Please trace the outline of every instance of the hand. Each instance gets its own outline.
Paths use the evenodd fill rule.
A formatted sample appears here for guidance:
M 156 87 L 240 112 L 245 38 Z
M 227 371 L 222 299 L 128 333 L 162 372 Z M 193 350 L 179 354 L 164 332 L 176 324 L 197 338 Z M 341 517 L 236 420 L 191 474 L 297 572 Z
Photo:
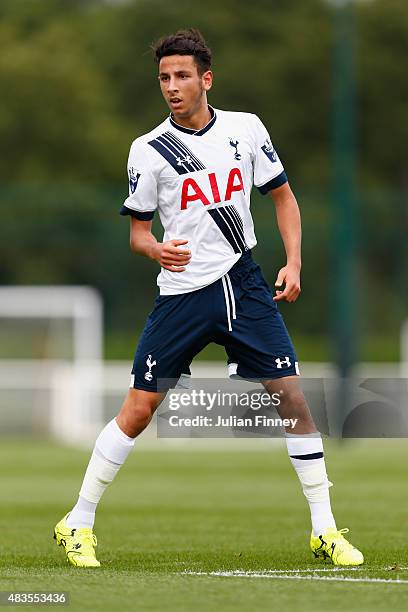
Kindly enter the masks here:
M 164 269 L 174 272 L 182 272 L 185 270 L 185 266 L 191 261 L 191 251 L 184 248 L 177 248 L 188 243 L 188 240 L 178 239 L 174 239 L 165 242 L 157 244 L 156 251 L 154 258 L 160 265 Z
M 285 286 L 284 290 L 276 289 L 276 296 L 272 299 L 275 301 L 280 301 L 295 302 L 301 292 L 300 281 L 300 267 L 293 264 L 288 264 L 280 269 L 275 283 L 275 287 L 282 287 L 285 282 Z

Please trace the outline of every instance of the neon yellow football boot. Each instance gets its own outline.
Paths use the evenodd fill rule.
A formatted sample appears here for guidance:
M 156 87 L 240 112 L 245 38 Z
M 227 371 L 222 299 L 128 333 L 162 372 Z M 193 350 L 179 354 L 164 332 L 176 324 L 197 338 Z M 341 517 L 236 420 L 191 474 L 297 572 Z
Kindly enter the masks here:
M 97 539 L 91 528 L 80 528 L 78 529 L 67 527 L 66 520 L 69 513 L 54 527 L 54 538 L 59 546 L 63 546 L 67 556 L 67 562 L 74 566 L 78 567 L 91 568 L 100 567 L 100 563 L 96 558 L 95 553 L 95 549 L 97 545 Z
M 363 554 L 344 538 L 343 534 L 350 532 L 348 528 L 337 530 L 333 528 L 329 528 L 325 533 L 317 537 L 314 536 L 312 531 L 310 542 L 311 549 L 315 557 L 330 560 L 336 566 L 354 566 L 364 564 L 364 559 Z

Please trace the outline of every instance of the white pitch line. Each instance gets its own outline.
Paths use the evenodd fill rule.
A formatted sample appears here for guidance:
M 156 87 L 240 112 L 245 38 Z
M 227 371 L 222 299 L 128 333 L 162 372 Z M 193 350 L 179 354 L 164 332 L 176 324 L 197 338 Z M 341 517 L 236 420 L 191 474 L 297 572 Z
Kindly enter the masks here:
M 408 567 L 403 566 L 399 566 L 395 569 L 389 566 L 383 567 L 365 567 L 361 566 L 357 567 L 353 566 L 347 567 L 348 566 L 337 567 L 315 568 L 317 567 L 309 568 L 304 568 L 280 570 L 281 569 L 266 569 L 255 571 L 247 570 L 224 570 L 229 575 L 239 575 L 243 574 L 248 575 L 258 574 L 260 573 L 264 575 L 270 574 L 283 573 L 287 574 L 292 573 L 296 573 L 332 572 L 336 573 L 343 572 L 369 572 L 392 571 L 396 573 L 400 571 L 407 571 Z M 206 575 L 213 574 L 218 575 L 220 572 L 194 572 L 186 569 L 184 573 L 198 575 L 202 574 Z
M 232 574 L 236 573 L 240 575 L 245 574 L 252 575 L 252 573 L 272 574 L 279 573 L 286 573 L 284 574 L 293 573 L 295 574 L 300 573 L 329 572 L 339 573 L 337 572 L 367 572 L 392 571 L 396 573 L 400 571 L 404 571 L 408 570 L 408 567 L 400 567 L 394 570 L 389 567 L 375 568 L 366 568 L 361 566 L 359 567 L 336 567 L 328 568 L 290 569 L 286 570 L 268 569 L 255 572 L 240 570 L 232 570 L 228 573 Z
M 337 576 L 301 575 L 300 572 L 314 572 L 315 570 L 277 570 L 266 573 L 246 572 L 233 571 L 217 572 L 193 572 L 187 571 L 182 573 L 185 575 L 190 575 L 216 577 L 233 577 L 256 578 L 282 579 L 293 580 L 306 580 L 348 582 L 371 583 L 400 584 L 408 584 L 408 580 L 396 579 L 368 578 L 354 578 L 346 576 Z M 344 570 L 317 570 L 318 571 L 346 571 Z M 361 568 L 347 568 L 354 571 Z

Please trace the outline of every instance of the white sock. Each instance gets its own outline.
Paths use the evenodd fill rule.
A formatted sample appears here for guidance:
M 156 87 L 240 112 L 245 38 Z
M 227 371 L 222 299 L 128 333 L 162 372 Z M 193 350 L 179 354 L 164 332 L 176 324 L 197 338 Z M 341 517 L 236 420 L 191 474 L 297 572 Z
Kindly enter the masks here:
M 327 528 L 336 528 L 336 524 L 332 512 L 330 502 L 329 487 L 333 485 L 328 479 L 325 465 L 322 440 L 319 432 L 311 434 L 304 435 L 286 434 L 286 440 L 288 452 L 293 466 L 297 473 L 305 496 L 308 501 L 311 515 L 312 527 L 314 536 L 318 536 L 326 532 Z
M 69 527 L 74 528 L 86 528 L 91 527 L 92 529 L 94 523 L 97 504 L 88 501 L 80 495 L 76 504 L 73 509 L 68 516 L 66 522 Z
M 115 418 L 107 424 L 98 437 L 90 460 L 84 478 L 77 503 L 68 516 L 66 521 L 69 528 L 93 528 L 95 518 L 96 507 L 108 485 L 112 482 L 134 445 L 135 439 L 128 436 L 119 428 Z

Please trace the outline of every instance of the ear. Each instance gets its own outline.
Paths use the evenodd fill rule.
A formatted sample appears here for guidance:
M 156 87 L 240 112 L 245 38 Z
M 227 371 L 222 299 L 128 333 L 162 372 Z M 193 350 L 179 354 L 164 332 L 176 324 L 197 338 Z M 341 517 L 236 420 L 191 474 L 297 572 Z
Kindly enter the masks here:
M 211 89 L 213 80 L 213 74 L 211 70 L 207 70 L 209 71 L 204 72 L 202 76 L 202 83 L 205 90 L 207 91 Z

